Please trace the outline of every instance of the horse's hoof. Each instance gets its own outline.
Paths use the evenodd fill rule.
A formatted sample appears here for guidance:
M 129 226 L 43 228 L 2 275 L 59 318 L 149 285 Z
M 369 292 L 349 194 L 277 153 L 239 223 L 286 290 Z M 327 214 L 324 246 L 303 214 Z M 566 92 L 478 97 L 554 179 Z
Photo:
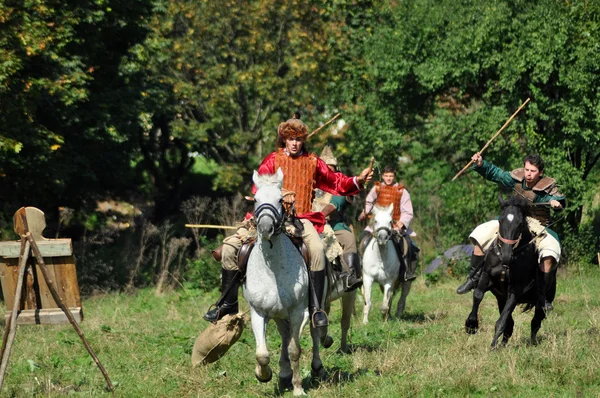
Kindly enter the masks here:
M 261 376 L 257 373 L 255 373 L 255 375 L 258 381 L 262 383 L 267 383 L 271 381 L 272 379 L 273 373 L 270 367 L 267 367 L 268 373 L 268 374 L 265 378 L 261 378 Z
M 465 326 L 465 332 L 470 335 L 477 334 L 478 330 L 478 327 L 471 327 Z
M 324 380 L 326 375 L 325 372 L 326 374 L 324 367 L 321 365 L 320 367 L 316 369 L 311 367 L 311 376 L 313 379 L 320 380 Z
M 294 389 L 293 395 L 296 396 L 305 396 L 307 395 L 302 388 L 298 389 Z
M 286 391 L 293 389 L 292 379 L 292 375 L 288 376 L 290 377 L 279 377 L 279 381 L 278 383 L 279 389 L 281 392 Z
M 321 343 L 324 348 L 329 348 L 333 345 L 334 341 L 333 338 L 329 335 L 328 335 L 323 339 L 322 343 Z
M 468 319 L 465 322 L 465 332 L 468 334 L 476 334 L 478 331 L 478 320 L 472 321 Z

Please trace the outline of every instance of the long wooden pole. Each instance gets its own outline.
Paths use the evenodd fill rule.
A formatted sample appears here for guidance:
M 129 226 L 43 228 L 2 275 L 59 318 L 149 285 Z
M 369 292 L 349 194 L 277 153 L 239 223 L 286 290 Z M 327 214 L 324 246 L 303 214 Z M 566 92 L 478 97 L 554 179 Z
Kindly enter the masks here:
M 107 372 L 89 344 L 86 339 L 70 311 L 66 306 L 59 295 L 49 274 L 42 256 L 36 243 L 32 236 L 29 234 L 27 238 L 31 245 L 31 249 L 35 257 L 52 296 L 56 302 L 65 314 L 79 336 L 87 350 L 95 362 L 102 373 L 106 381 L 108 390 L 114 393 L 114 387 Z
M 485 145 L 478 153 L 481 154 L 491 143 L 505 128 L 514 118 L 518 113 L 530 100 L 528 97 L 527 100 L 521 104 L 521 105 L 505 123 L 494 135 Z M 474 163 L 472 159 L 466 166 L 453 177 L 452 181 L 456 180 L 456 179 Z
M 29 232 L 28 232 L 21 237 L 21 248 L 19 260 L 18 277 L 15 294 L 13 308 L 9 322 L 6 326 L 7 330 L 9 330 L 8 334 L 5 333 L 5 340 L 2 347 L 2 358 L 0 368 L 0 391 L 1 391 L 3 384 L 16 331 L 17 324 L 16 320 L 20 307 L 22 293 L 22 289 L 27 262 L 29 256 L 30 244 L 28 238 L 32 237 Z
M 217 229 L 221 229 L 234 230 L 238 229 L 238 227 L 232 226 L 216 225 L 208 224 L 185 224 L 186 227 L 191 228 L 200 228 Z
M 307 139 L 309 138 L 321 130 L 336 119 L 342 114 L 338 113 L 332 118 L 324 124 L 318 128 L 316 129 L 308 135 Z

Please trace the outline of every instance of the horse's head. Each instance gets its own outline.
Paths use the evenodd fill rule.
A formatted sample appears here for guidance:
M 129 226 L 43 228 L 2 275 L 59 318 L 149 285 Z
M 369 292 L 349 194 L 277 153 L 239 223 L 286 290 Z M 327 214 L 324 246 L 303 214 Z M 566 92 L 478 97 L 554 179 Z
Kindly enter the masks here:
M 389 205 L 391 206 L 385 207 L 374 206 L 372 212 L 374 216 L 373 234 L 377 240 L 379 245 L 385 245 L 392 235 L 393 229 L 392 224 L 393 220 L 392 216 L 393 212 L 393 204 Z
M 520 243 L 524 231 L 527 227 L 525 213 L 527 204 L 524 199 L 517 197 L 512 197 L 505 201 L 499 196 L 499 200 L 501 207 L 501 212 L 498 220 L 499 224 L 498 238 L 496 250 L 503 264 L 508 265 L 512 259 L 514 250 Z
M 264 240 L 270 240 L 273 235 L 281 231 L 283 223 L 282 192 L 281 192 L 283 181 L 283 173 L 280 168 L 272 175 L 259 175 L 255 170 L 253 176 L 253 181 L 257 189 L 254 196 L 255 202 L 254 215 L 255 213 L 258 235 Z

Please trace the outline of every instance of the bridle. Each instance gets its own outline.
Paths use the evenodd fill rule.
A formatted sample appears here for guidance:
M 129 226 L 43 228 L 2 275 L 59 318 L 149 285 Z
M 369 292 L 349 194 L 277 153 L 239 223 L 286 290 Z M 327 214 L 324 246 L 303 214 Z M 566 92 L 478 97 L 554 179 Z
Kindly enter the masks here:
M 255 210 L 255 216 L 257 225 L 260 223 L 261 218 L 265 217 L 269 218 L 273 221 L 274 227 L 274 235 L 281 234 L 284 221 L 284 217 L 283 212 L 278 211 L 278 209 L 273 205 L 269 203 L 264 203 L 257 206 Z
M 509 239 L 503 238 L 500 234 L 500 232 L 498 232 L 498 240 L 503 243 L 514 246 L 513 247 L 513 250 L 516 249 L 520 242 L 522 237 L 522 231 L 517 238 L 518 239 L 511 240 L 513 239 Z
M 387 241 L 391 238 L 392 234 L 392 230 L 390 227 L 384 226 L 383 226 L 376 228 L 373 232 L 373 236 L 376 237 L 377 237 L 379 232 L 382 231 L 383 231 L 387 232 L 388 236 L 387 240 L 383 244 L 387 243 Z M 378 239 L 377 240 L 378 242 Z

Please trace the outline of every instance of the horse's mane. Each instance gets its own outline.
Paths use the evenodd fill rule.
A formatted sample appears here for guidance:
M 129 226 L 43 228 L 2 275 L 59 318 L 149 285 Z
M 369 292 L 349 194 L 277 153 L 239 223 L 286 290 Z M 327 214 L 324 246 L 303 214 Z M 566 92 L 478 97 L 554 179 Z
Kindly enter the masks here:
M 258 176 L 258 177 L 262 183 L 268 185 L 272 185 L 278 183 L 278 177 L 276 173 L 274 174 L 263 174 Z
M 519 208 L 525 212 L 527 212 L 528 203 L 526 199 L 519 196 L 511 196 L 511 197 L 504 201 L 500 201 L 501 209 L 504 209 L 509 206 L 514 206 Z

